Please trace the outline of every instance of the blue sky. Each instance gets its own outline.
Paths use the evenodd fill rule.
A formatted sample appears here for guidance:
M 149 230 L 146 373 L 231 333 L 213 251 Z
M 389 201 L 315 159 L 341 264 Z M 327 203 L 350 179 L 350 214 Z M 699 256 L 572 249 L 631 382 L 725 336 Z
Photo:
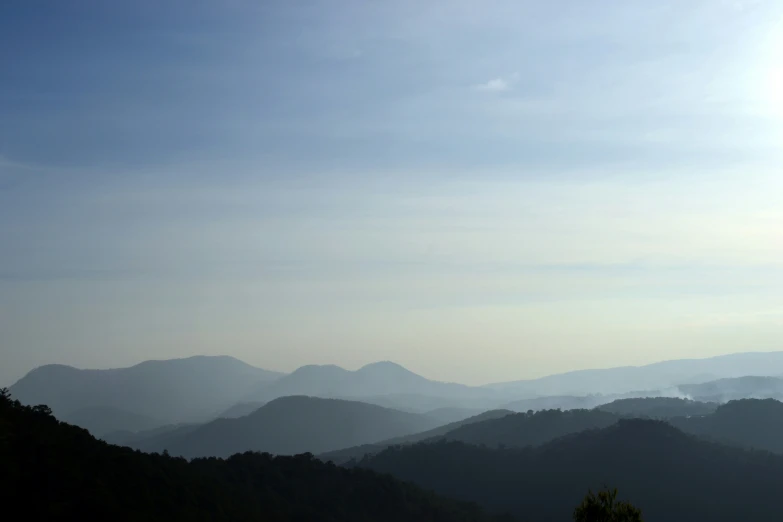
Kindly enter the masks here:
M 260 366 L 288 371 L 304 363 L 335 363 L 351 368 L 377 359 L 392 359 L 433 378 L 478 383 L 526 377 L 590 366 L 608 366 L 749 350 L 778 349 L 783 326 L 783 174 L 783 6 L 773 1 L 601 1 L 195 2 L 9 1 L 0 6 L 0 221 L 0 325 L 3 360 L 0 382 L 13 381 L 38 364 L 57 362 L 97 368 L 197 353 L 228 353 Z

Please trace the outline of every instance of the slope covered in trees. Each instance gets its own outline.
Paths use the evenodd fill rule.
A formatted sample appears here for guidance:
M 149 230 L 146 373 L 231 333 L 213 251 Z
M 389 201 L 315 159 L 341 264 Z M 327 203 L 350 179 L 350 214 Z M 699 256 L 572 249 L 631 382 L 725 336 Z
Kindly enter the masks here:
M 477 502 L 489 509 L 506 511 L 532 521 L 569 520 L 572 507 L 588 488 L 598 488 L 608 484 L 618 486 L 626 499 L 642 510 L 647 521 L 688 522 L 705 519 L 714 522 L 748 520 L 759 522 L 780 520 L 779 492 L 783 489 L 783 457 L 763 452 L 752 452 L 708 442 L 686 434 L 661 421 L 634 419 L 622 420 L 606 428 L 586 431 L 561 438 L 539 447 L 496 449 L 449 441 L 392 448 L 362 461 L 359 466 L 388 473 L 451 497 Z
M 162 455 L 151 455 L 107 444 L 93 438 L 86 430 L 57 421 L 47 407 L 29 407 L 11 399 L 4 389 L 0 397 L 0 460 L 4 468 L 0 476 L 0 499 L 5 513 L 15 513 L 27 520 L 67 521 L 77 520 L 148 521 L 305 521 L 316 520 L 328 522 L 418 521 L 463 522 L 488 520 L 477 507 L 445 499 L 384 475 L 361 469 L 347 469 L 320 462 L 308 454 L 291 457 L 273 457 L 267 454 L 247 453 L 226 459 L 198 459 L 191 462 Z

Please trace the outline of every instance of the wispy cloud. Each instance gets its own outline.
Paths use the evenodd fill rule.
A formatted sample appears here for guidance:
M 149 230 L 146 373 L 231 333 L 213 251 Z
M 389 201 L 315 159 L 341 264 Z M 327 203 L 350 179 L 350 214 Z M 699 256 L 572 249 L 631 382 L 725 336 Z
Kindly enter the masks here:
M 499 77 L 488 80 L 487 82 L 481 83 L 474 87 L 478 90 L 488 92 L 503 92 L 512 90 L 519 77 L 519 73 L 514 73 L 506 77 Z

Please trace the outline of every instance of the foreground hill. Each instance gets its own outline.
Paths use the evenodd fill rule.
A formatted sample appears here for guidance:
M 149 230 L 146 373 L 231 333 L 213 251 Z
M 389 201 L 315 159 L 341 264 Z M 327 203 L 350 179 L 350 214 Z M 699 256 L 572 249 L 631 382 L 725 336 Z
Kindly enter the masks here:
M 195 428 L 189 427 L 166 433 L 162 436 L 133 442 L 131 446 L 147 451 L 159 451 L 167 450 L 173 455 L 189 457 L 212 456 L 225 456 L 250 450 L 288 455 L 306 452 L 319 453 L 378 441 L 419 432 L 433 428 L 434 421 L 425 415 L 399 411 L 359 402 L 298 396 L 275 399 L 247 416 L 234 419 L 221 418 Z
M 164 456 L 144 454 L 97 441 L 85 430 L 59 422 L 43 407 L 31 408 L 12 401 L 4 390 L 0 397 L 0 461 L 4 464 L 0 478 L 0 501 L 5 512 L 15 514 L 25 520 L 69 521 L 92 520 L 171 522 L 226 521 L 238 522 L 267 520 L 280 522 L 317 520 L 327 522 L 419 521 L 462 522 L 488 520 L 477 508 L 442 498 L 391 478 L 360 469 L 349 470 L 320 462 L 307 455 L 292 457 L 275 457 L 265 454 L 236 455 L 227 460 L 212 459 L 189 462 Z
M 586 431 L 561 438 L 537 448 L 516 448 L 500 450 L 448 441 L 391 448 L 361 461 L 361 467 L 391 474 L 442 494 L 477 502 L 492 510 L 509 511 L 528 520 L 568 520 L 574 498 L 587 488 L 597 489 L 606 484 L 618 486 L 628 501 L 641 508 L 647 521 L 688 522 L 699 520 L 715 522 L 746 520 L 757 522 L 780 520 L 780 492 L 783 488 L 783 457 L 770 454 L 749 452 L 700 440 L 660 421 L 630 419 L 621 421 L 606 428 Z
M 423 412 L 445 407 L 478 407 L 485 404 L 493 404 L 495 393 L 487 389 L 459 384 L 433 381 L 416 374 L 397 364 L 390 362 L 379 362 L 367 365 L 355 371 L 350 371 L 334 365 L 319 366 L 315 365 L 304 366 L 277 381 L 260 385 L 247 400 L 258 400 L 267 401 L 286 396 L 301 395 L 326 398 L 351 399 L 409 411 Z
M 491 410 L 459 421 L 436 427 L 430 430 L 405 436 L 393 438 L 372 444 L 366 444 L 325 453 L 317 456 L 323 460 L 334 462 L 338 464 L 344 464 L 352 460 L 359 460 L 368 454 L 378 453 L 391 446 L 412 444 L 423 441 L 431 441 L 446 436 L 451 432 L 462 426 L 504 417 L 513 413 L 508 410 Z
M 276 380 L 280 374 L 257 368 L 230 357 L 200 357 L 162 361 L 148 361 L 129 368 L 106 370 L 83 370 L 61 365 L 47 365 L 34 370 L 11 387 L 11 392 L 24 404 L 48 404 L 57 416 L 64 419 L 80 410 L 99 408 L 113 409 L 146 418 L 156 419 L 165 424 L 207 420 L 236 403 L 262 382 Z M 123 421 L 121 425 L 101 427 L 106 431 L 119 430 L 147 430 L 149 426 L 129 426 Z
M 752 352 L 733 354 L 702 359 L 669 360 L 642 366 L 632 366 L 603 369 L 581 370 L 534 379 L 493 384 L 486 387 L 502 393 L 522 397 L 566 395 L 610 394 L 621 393 L 637 390 L 666 390 L 685 383 L 702 383 L 718 379 L 740 377 L 750 375 L 783 375 L 783 352 Z M 715 399 L 700 399 L 711 401 Z

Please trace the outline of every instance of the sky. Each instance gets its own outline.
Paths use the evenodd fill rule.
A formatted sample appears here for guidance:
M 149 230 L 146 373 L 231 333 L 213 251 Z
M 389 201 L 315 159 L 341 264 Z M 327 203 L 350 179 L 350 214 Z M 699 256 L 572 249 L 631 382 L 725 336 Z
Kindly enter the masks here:
M 36 366 L 57 362 L 84 368 L 105 368 L 197 354 L 229 354 L 259 367 L 290 372 L 303 364 L 337 364 L 351 370 L 376 360 L 392 360 L 430 378 L 476 384 L 521 379 L 571 370 L 783 348 L 783 3 L 777 1 L 665 0 L 516 0 L 276 1 L 137 0 L 133 2 L 6 0 L 0 8 L 0 385 L 9 385 Z

